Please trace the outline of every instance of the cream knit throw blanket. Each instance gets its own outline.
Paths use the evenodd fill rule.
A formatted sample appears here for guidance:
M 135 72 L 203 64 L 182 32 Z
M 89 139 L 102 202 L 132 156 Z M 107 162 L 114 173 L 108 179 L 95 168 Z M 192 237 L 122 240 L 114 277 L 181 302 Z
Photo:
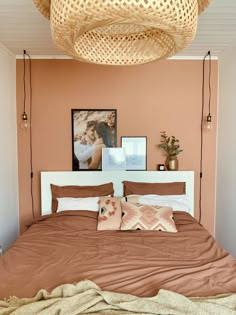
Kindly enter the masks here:
M 74 315 L 78 314 L 103 315 L 127 315 L 131 314 L 142 315 L 196 315 L 236 315 L 236 294 L 220 295 L 215 297 L 199 298 L 187 298 L 179 294 L 165 290 L 160 290 L 156 296 L 148 298 L 142 298 L 131 295 L 115 293 L 101 290 L 97 285 L 90 281 L 86 280 L 75 284 L 68 284 L 62 285 L 56 288 L 50 293 L 45 290 L 40 290 L 34 298 L 23 298 L 19 299 L 14 296 L 7 301 L 0 301 L 0 315 L 32 315 L 36 314 L 45 315 Z

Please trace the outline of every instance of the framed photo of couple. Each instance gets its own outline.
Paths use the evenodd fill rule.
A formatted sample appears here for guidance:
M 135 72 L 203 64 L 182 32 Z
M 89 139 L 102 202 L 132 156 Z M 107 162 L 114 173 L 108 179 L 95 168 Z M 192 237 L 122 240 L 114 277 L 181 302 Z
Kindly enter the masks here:
M 72 109 L 71 113 L 72 125 L 72 171 L 95 170 L 102 170 L 102 148 L 112 148 L 117 146 L 117 113 L 116 109 Z

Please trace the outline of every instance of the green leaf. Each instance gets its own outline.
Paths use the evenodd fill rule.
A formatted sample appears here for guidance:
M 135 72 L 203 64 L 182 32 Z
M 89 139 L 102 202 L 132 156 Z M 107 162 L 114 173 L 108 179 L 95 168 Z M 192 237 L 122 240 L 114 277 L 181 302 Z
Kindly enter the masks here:
M 179 141 L 176 137 L 172 135 L 171 137 L 167 136 L 166 131 L 161 131 L 161 143 L 157 146 L 162 149 L 166 152 L 166 156 L 176 157 L 174 156 L 176 156 L 184 150 L 180 149 Z

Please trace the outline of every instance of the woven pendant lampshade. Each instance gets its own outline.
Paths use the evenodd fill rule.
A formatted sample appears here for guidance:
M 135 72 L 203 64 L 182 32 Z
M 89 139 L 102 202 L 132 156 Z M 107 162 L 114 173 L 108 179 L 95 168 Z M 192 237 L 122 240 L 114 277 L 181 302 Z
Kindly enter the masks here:
M 112 65 L 131 65 L 142 64 L 169 57 L 179 52 L 189 45 L 195 36 L 197 25 L 198 15 L 207 7 L 211 0 L 33 0 L 36 6 L 42 14 L 50 20 L 52 37 L 55 44 L 61 51 L 77 60 L 99 64 Z

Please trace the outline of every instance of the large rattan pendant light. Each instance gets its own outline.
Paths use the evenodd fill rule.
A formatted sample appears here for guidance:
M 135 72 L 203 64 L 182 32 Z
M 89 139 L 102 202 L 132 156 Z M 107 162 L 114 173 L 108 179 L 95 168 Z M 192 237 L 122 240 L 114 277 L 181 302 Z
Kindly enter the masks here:
M 169 57 L 179 52 L 189 45 L 195 36 L 197 25 L 198 15 L 207 7 L 211 0 L 32 0 L 40 12 L 50 20 L 52 37 L 56 46 L 67 55 L 79 60 L 98 64 L 115 65 L 129 65 L 142 64 Z

